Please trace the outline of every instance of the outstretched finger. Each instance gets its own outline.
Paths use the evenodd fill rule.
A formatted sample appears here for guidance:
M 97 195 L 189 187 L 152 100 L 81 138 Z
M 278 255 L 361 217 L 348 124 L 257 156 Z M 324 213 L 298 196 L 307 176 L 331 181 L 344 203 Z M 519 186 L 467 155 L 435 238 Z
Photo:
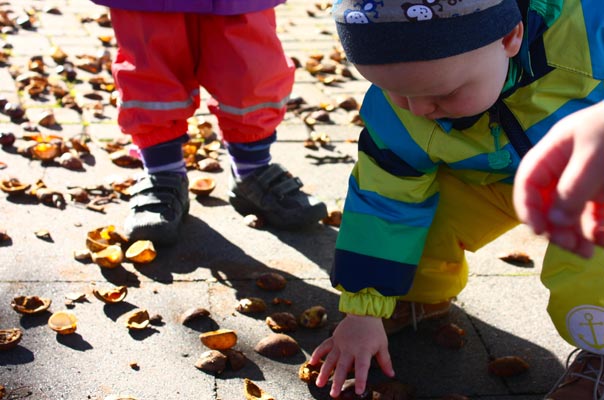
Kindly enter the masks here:
M 371 363 L 371 357 L 368 353 L 366 357 L 364 357 L 355 359 L 354 367 L 355 375 L 355 392 L 357 395 L 361 395 L 366 391 L 367 378 L 369 370 Z
M 352 357 L 348 356 L 341 355 L 338 360 L 333 376 L 332 382 L 332 386 L 330 392 L 330 396 L 334 398 L 338 397 L 342 389 L 342 387 L 347 377 L 348 372 L 352 367 L 353 361 Z
M 574 153 L 562 174 L 558 183 L 557 188 L 558 195 L 554 203 L 549 217 L 552 222 L 561 225 L 570 226 L 578 221 L 587 203 L 595 198 L 600 188 L 592 182 L 599 182 L 602 170 L 598 165 L 601 154 L 594 154 L 588 151 Z
M 325 341 L 314 351 L 310 361 L 311 365 L 315 365 L 319 362 L 323 355 L 327 354 L 325 361 L 321 367 L 315 383 L 317 387 L 322 387 L 326 385 L 338 359 L 338 353 L 336 349 L 333 349 L 333 341 L 329 339 Z
M 376 359 L 381 369 L 387 376 L 391 378 L 395 376 L 395 372 L 393 368 L 390 356 L 387 348 L 380 351 L 376 354 Z
M 543 160 L 547 160 L 546 155 L 550 153 L 550 149 L 534 152 L 538 149 L 533 149 L 533 153 L 529 153 L 522 161 L 516 174 L 514 186 L 514 205 L 519 219 L 524 222 L 530 225 L 536 233 L 541 234 L 547 229 L 547 214 L 552 203 L 556 188 L 557 178 L 561 172 L 558 170 L 563 167 L 559 165 L 549 165 Z
M 328 338 L 319 345 L 313 352 L 309 361 L 310 365 L 315 365 L 320 362 L 323 357 L 330 352 L 333 347 L 333 338 Z

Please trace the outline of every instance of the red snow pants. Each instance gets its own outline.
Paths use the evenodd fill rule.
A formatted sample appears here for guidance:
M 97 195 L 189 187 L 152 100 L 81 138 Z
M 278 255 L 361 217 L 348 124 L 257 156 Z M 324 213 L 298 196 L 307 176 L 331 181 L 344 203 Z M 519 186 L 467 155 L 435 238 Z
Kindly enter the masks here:
M 294 82 L 294 64 L 284 53 L 277 35 L 274 9 L 234 16 L 221 16 L 205 14 L 143 12 L 111 9 L 111 16 L 118 47 L 112 70 L 119 93 L 118 124 L 123 132 L 131 135 L 134 143 L 143 148 L 177 138 L 187 131 L 187 120 L 200 106 L 200 85 L 212 96 L 207 102 L 208 109 L 217 117 L 220 132 L 224 141 L 236 143 L 256 141 L 270 136 L 284 117 L 287 101 Z

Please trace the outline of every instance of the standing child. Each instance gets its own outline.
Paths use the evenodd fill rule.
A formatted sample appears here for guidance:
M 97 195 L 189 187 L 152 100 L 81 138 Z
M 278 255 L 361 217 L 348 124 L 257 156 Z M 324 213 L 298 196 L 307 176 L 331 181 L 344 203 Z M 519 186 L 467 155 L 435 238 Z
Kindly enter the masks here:
M 394 375 L 388 351 L 386 331 L 393 332 L 422 319 L 446 315 L 452 300 L 467 284 L 468 268 L 463 252 L 479 249 L 519 223 L 512 201 L 514 175 L 523 156 L 560 118 L 604 100 L 604 47 L 601 40 L 604 30 L 604 9 L 599 2 L 575 0 L 335 0 L 333 11 L 340 37 L 348 57 L 362 75 L 374 84 L 366 94 L 361 112 L 366 127 L 359 137 L 359 159 L 352 172 L 332 270 L 332 284 L 341 291 L 340 310 L 347 314 L 332 336 L 315 349 L 310 363 L 325 359 L 316 383 L 323 387 L 333 371 L 331 395 L 337 397 L 348 372 L 354 367 L 357 393 L 363 392 L 371 359 L 374 355 L 385 374 Z M 574 361 L 546 398 L 579 400 L 601 398 L 604 394 L 604 282 L 604 252 L 598 249 L 589 261 L 551 244 L 543 262 L 542 281 L 551 292 L 548 311 L 560 335 L 579 349 Z
M 242 1 L 220 0 L 92 0 L 110 8 L 118 49 L 112 70 L 120 94 L 118 123 L 122 131 L 131 135 L 134 144 L 139 147 L 146 174 L 132 189 L 131 211 L 125 222 L 125 230 L 132 240 L 149 239 L 158 244 L 171 244 L 177 240 L 178 229 L 189 208 L 188 183 L 181 145 L 187 141 L 187 120 L 200 105 L 200 85 L 212 95 L 207 106 L 218 119 L 219 127 L 231 161 L 230 203 L 241 213 L 260 213 L 272 225 L 279 228 L 295 228 L 314 223 L 327 215 L 326 206 L 315 198 L 300 191 L 302 183 L 279 164 L 271 164 L 270 146 L 276 139 L 276 128 L 283 118 L 294 78 L 294 66 L 284 53 L 277 35 L 274 7 L 286 0 L 258 0 Z

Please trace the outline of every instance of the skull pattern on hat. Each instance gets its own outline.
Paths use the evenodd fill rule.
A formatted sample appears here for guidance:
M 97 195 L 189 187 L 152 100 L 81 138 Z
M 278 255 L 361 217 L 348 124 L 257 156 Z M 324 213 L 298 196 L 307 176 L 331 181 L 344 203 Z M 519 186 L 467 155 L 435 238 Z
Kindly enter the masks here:
M 487 9 L 502 2 L 504 0 L 360 0 L 335 0 L 333 6 L 333 14 L 336 21 L 341 23 L 354 24 L 389 22 L 411 22 L 424 21 L 442 18 L 450 18 L 462 16 Z

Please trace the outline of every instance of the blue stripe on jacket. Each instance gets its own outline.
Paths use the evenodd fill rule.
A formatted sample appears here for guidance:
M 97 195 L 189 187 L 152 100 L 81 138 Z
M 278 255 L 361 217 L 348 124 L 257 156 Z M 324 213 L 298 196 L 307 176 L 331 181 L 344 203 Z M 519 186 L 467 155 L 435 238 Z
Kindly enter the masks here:
M 355 179 L 351 176 L 349 179 L 349 188 L 345 206 L 346 211 L 354 212 L 364 214 L 371 215 L 391 223 L 401 224 L 411 227 L 428 227 L 431 225 L 439 199 L 439 194 L 437 193 L 424 201 L 419 203 L 409 203 L 395 200 L 384 197 L 377 193 L 360 189 Z
M 604 19 L 604 4 L 600 4 L 600 0 L 582 0 L 583 14 L 590 51 L 590 55 L 592 66 L 592 74 L 597 79 L 604 79 L 604 60 L 601 55 L 604 54 L 604 26 L 601 24 Z M 590 10 L 586 14 L 585 10 Z
M 361 110 L 361 115 L 366 125 L 371 132 L 379 132 L 379 137 L 389 149 L 390 149 L 396 154 L 405 155 L 405 159 L 414 168 L 420 171 L 431 171 L 435 166 L 435 164 L 426 153 L 413 139 L 395 112 L 380 88 L 374 85 L 372 85 L 367 92 Z
M 525 131 L 527 135 L 533 144 L 534 144 L 543 138 L 556 122 L 565 117 L 575 112 L 602 101 L 604 97 L 604 83 L 600 83 L 587 97 L 580 99 L 574 99 L 570 100 L 557 110 L 532 126 Z
M 406 294 L 410 289 L 416 269 L 416 265 L 405 264 L 355 253 L 340 249 L 336 249 L 334 261 L 330 276 L 330 279 L 333 286 L 342 285 L 349 292 L 357 292 L 368 287 L 372 287 L 385 296 L 398 296 Z
M 361 132 L 358 144 L 358 150 L 366 154 L 375 160 L 376 164 L 382 169 L 393 175 L 401 177 L 418 177 L 423 175 L 423 173 L 415 169 L 405 161 L 400 158 L 393 152 L 389 149 L 379 149 L 372 139 L 368 130 L 365 127 Z

